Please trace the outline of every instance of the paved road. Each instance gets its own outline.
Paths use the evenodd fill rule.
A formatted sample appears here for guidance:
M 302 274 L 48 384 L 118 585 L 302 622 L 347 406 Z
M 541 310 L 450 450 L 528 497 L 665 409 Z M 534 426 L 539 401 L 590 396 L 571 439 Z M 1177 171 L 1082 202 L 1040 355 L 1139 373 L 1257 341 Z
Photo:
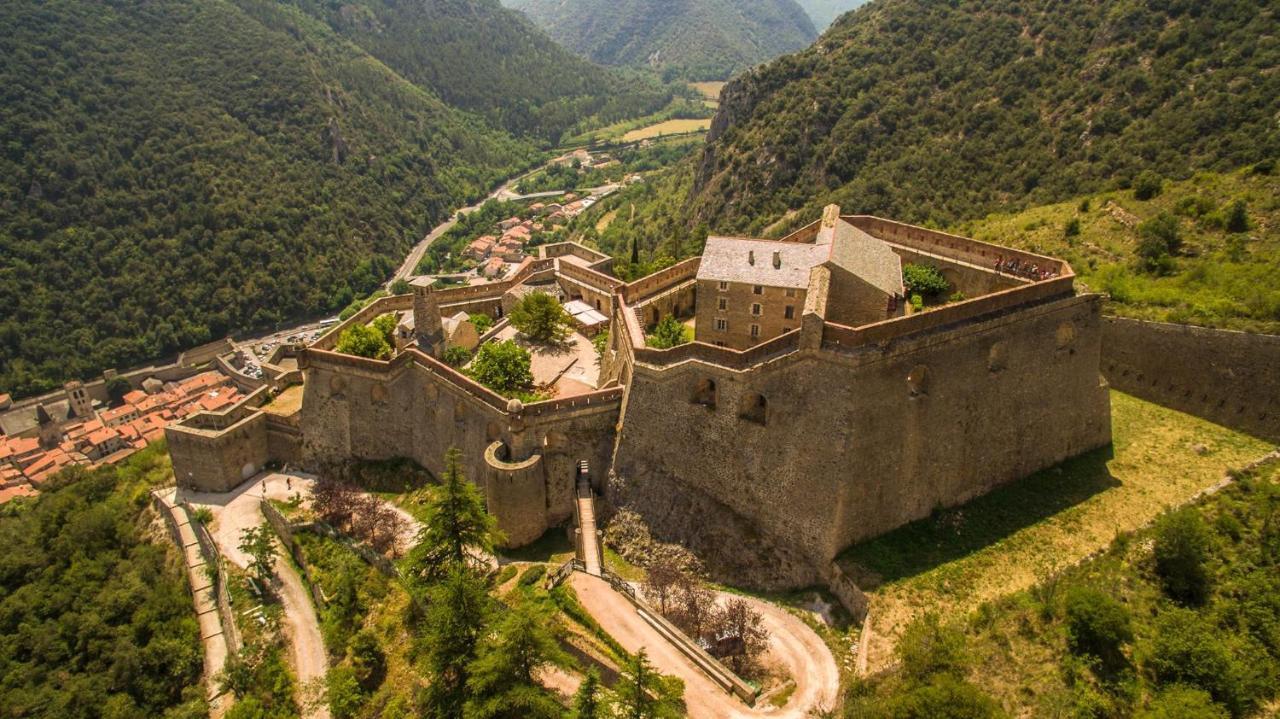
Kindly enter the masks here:
M 328 662 L 315 610 L 309 591 L 289 560 L 280 554 L 276 561 L 277 589 L 284 612 L 284 630 L 292 649 L 293 666 L 300 688 L 299 703 L 306 707 L 316 685 L 323 681 L 328 668 Z M 243 484 L 229 494 L 185 493 L 185 498 L 195 506 L 208 506 L 215 516 L 212 535 L 227 559 L 243 569 L 248 567 L 251 559 L 238 547 L 243 530 L 259 526 L 265 520 L 260 509 L 264 479 L 259 477 Z M 285 475 L 271 475 L 265 479 L 267 497 L 286 501 L 291 495 Z M 330 719 L 328 707 L 322 705 L 303 712 L 306 719 Z
M 782 609 L 754 599 L 747 600 L 764 615 L 764 625 L 770 636 L 770 656 L 784 666 L 797 684 L 796 690 L 782 709 L 766 705 L 750 708 L 715 684 L 639 615 L 633 605 L 609 586 L 604 580 L 576 571 L 569 580 L 587 611 L 630 653 L 645 648 L 651 662 L 662 673 L 679 677 L 685 682 L 685 699 L 688 716 L 694 719 L 806 719 L 815 710 L 832 709 L 835 705 L 839 688 L 839 674 L 834 658 L 822 640 L 800 620 Z

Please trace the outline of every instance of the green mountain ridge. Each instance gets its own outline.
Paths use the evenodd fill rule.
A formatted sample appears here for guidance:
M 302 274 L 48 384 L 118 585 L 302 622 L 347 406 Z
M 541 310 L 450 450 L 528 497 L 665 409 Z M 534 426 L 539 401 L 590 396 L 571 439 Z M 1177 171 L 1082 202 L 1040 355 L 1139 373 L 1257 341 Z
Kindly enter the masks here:
M 849 11 L 866 4 L 869 0 L 797 0 L 819 30 L 825 30 L 840 16 Z
M 817 35 L 811 19 L 794 0 L 571 0 L 508 0 L 558 41 L 583 56 L 602 64 L 654 68 L 668 76 L 697 80 L 719 80 L 763 61 L 806 47 Z
M 413 83 L 431 91 L 452 106 L 480 114 L 494 124 L 516 134 L 535 137 L 551 143 L 592 117 L 603 124 L 656 111 L 668 103 L 672 94 L 650 78 L 631 76 L 581 60 L 545 35 L 520 13 L 503 7 L 497 0 L 286 0 L 318 18 Z
M 160 0 L 143 4 L 16 0 L 0 6 L 0 23 L 8 30 L 0 40 L 0 133 L 5 145 L 0 157 L 0 290 L 0 389 L 21 395 L 51 388 L 67 379 L 134 364 L 237 331 L 329 310 L 377 286 L 425 231 L 463 200 L 480 196 L 500 179 L 535 160 L 534 148 L 444 104 L 298 10 L 270 0 Z
M 995 0 L 935 4 L 918 0 L 878 0 L 839 22 L 810 48 L 738 77 L 727 86 L 695 179 L 690 226 L 701 220 L 717 231 L 759 231 L 795 210 L 810 218 L 826 203 L 837 202 L 850 212 L 874 212 L 909 221 L 939 225 L 1123 185 L 1143 168 L 1181 179 L 1197 169 L 1226 170 L 1255 162 L 1280 152 L 1280 131 L 1273 121 L 1280 106 L 1280 47 L 1275 40 L 1276 6 L 1263 0 L 1168 1 L 1104 0 L 1089 3 Z

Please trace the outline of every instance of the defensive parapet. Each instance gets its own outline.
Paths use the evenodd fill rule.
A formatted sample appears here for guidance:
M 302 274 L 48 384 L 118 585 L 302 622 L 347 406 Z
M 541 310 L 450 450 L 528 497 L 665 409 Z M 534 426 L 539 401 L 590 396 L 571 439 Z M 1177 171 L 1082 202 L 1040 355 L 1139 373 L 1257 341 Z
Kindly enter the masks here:
M 540 453 L 519 461 L 509 460 L 510 451 L 502 441 L 494 441 L 484 453 L 485 474 L 478 482 L 484 489 L 489 512 L 495 516 L 508 544 L 512 546 L 522 546 L 537 540 L 547 529 L 544 507 L 547 501 L 545 476 Z

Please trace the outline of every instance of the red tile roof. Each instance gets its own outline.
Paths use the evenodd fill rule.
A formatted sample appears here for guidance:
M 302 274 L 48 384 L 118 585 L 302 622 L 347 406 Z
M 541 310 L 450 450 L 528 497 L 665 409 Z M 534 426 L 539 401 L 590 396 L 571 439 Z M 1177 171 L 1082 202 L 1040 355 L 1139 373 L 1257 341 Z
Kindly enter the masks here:
M 6 503 L 17 498 L 34 496 L 38 494 L 37 490 L 29 484 L 22 484 L 17 486 L 0 489 L 0 504 Z

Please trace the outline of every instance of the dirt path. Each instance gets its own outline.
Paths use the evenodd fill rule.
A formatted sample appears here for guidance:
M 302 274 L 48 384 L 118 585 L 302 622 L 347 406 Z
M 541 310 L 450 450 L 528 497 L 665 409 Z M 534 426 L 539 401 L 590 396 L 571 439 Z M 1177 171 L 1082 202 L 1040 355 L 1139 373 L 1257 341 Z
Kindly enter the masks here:
M 633 605 L 601 579 L 577 572 L 569 580 L 585 608 L 630 653 L 644 648 L 655 667 L 663 673 L 679 677 L 685 682 L 685 699 L 688 716 L 694 719 L 753 719 L 757 717 L 784 719 L 805 719 L 812 711 L 834 707 L 839 690 L 839 674 L 834 658 L 822 640 L 800 620 L 781 609 L 756 600 L 748 600 L 763 614 L 765 626 L 770 635 L 770 657 L 785 667 L 797 684 L 796 690 L 782 708 L 765 705 L 754 708 L 748 707 L 716 685 L 672 645 L 663 639 L 637 612 Z
M 277 558 L 276 569 L 278 580 L 277 590 L 284 612 L 284 631 L 292 649 L 293 665 L 300 691 L 299 701 L 305 708 L 313 687 L 324 679 L 328 666 L 326 653 L 316 613 L 308 590 L 289 560 L 282 555 Z M 186 499 L 194 505 L 208 507 L 215 515 L 212 535 L 227 559 L 242 568 L 248 568 L 250 559 L 239 547 L 241 534 L 246 529 L 259 526 L 264 520 L 260 507 L 265 480 L 266 497 L 285 501 L 298 489 L 295 478 L 272 474 L 266 478 L 255 478 L 228 494 L 185 494 Z M 329 719 L 328 706 L 319 706 L 303 713 L 307 719 Z M 288 486 L 291 482 L 294 486 L 291 492 Z

